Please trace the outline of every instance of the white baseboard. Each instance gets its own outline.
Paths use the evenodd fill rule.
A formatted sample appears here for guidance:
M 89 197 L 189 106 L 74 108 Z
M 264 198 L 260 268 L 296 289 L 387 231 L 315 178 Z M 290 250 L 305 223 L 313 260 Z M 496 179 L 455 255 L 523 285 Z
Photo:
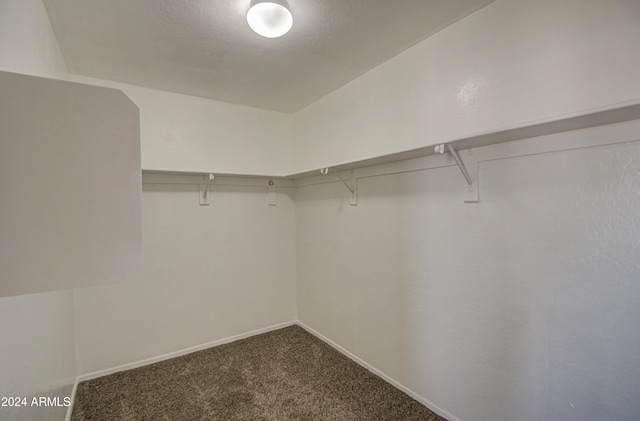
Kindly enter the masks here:
M 320 333 L 311 328 L 300 321 L 296 321 L 296 324 L 332 347 L 358 364 L 386 381 L 413 398 L 435 413 L 451 421 L 460 421 L 460 420 L 432 403 L 428 400 L 410 389 L 401 384 L 386 374 L 377 369 L 339 345 L 329 339 Z
M 296 324 L 296 320 L 289 321 L 229 337 L 195 346 L 169 353 L 106 369 L 88 373 L 77 376 L 73 387 L 71 399 L 71 404 L 68 409 L 65 421 L 70 421 L 73 409 L 78 384 L 83 381 L 91 380 L 97 378 L 123 371 L 133 369 L 188 354 L 194 352 L 225 344 L 260 334 L 276 330 Z
M 77 388 L 80 382 L 90 380 L 119 372 L 136 368 L 177 357 L 191 353 L 265 333 L 293 325 L 297 325 L 324 342 L 366 369 L 377 375 L 425 406 L 437 414 L 451 421 L 460 421 L 460 420 L 443 410 L 415 392 L 401 384 L 386 374 L 377 369 L 339 345 L 300 321 L 296 320 L 278 324 L 252 331 L 180 350 L 173 352 L 102 370 L 84 374 L 77 377 L 72 390 L 71 404 L 68 409 L 65 421 L 70 421 L 74 405 Z
M 75 398 L 78 385 L 79 381 L 77 376 L 76 378 L 73 385 L 71 393 L 71 401 L 70 405 L 67 409 L 66 415 L 65 417 L 65 421 L 70 421 L 72 415 Z
M 249 337 L 279 329 L 296 324 L 296 321 L 289 321 L 244 333 L 199 345 L 187 348 L 173 352 L 125 364 L 111 368 L 88 373 L 78 376 L 78 382 L 90 380 L 118 372 L 132 369 L 155 363 L 209 348 L 232 342 Z

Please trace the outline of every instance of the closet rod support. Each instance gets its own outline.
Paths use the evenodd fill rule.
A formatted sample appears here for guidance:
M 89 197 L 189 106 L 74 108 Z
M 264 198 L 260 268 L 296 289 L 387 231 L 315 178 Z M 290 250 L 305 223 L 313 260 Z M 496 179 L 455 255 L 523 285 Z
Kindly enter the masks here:
M 339 174 L 335 169 L 331 169 L 331 170 L 345 186 L 350 192 L 353 195 L 355 192 L 348 184 Z M 329 168 L 322 168 L 320 171 L 322 175 L 327 175 L 329 171 Z
M 210 184 L 215 178 L 214 174 L 210 173 L 209 174 L 204 176 L 205 183 L 199 185 L 200 195 L 200 205 L 203 206 L 208 206 L 209 204 L 209 188 Z
M 435 147 L 435 152 L 440 154 L 444 153 L 444 147 L 446 146 L 447 150 L 451 155 L 455 161 L 466 181 L 469 186 L 473 186 L 473 182 L 467 170 L 459 156 L 456 150 L 449 144 L 446 145 L 442 144 Z
M 351 194 L 351 205 L 356 207 L 357 203 L 357 198 L 356 187 L 352 188 L 340 175 L 335 169 L 330 169 L 345 186 L 349 191 Z M 328 167 L 326 168 L 322 168 L 320 171 L 322 175 L 326 175 L 330 172 Z M 356 182 L 354 178 L 354 185 L 356 185 L 357 181 Z

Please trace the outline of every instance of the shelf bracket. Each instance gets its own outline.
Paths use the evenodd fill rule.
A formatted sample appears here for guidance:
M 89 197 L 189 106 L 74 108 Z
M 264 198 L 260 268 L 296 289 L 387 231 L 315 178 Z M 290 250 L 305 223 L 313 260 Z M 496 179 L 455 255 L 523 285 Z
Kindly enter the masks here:
M 210 184 L 215 178 L 214 174 L 209 173 L 209 174 L 204 176 L 203 179 L 204 182 L 199 184 L 199 196 L 200 203 L 199 201 L 200 206 L 208 206 L 210 202 L 209 196 L 210 196 L 209 192 L 209 188 Z
M 274 180 L 269 179 L 267 185 L 268 183 L 268 206 L 277 206 L 277 192 Z
M 353 171 L 351 171 L 351 179 L 353 186 L 352 188 L 340 175 L 335 169 L 330 169 L 345 186 L 349 191 L 351 195 L 351 199 L 350 204 L 352 206 L 357 206 L 357 180 L 354 176 Z M 322 175 L 327 175 L 329 172 L 329 168 L 322 168 L 320 171 Z
M 440 144 L 435 147 L 435 152 L 441 154 L 445 153 L 445 148 L 450 154 L 459 168 L 466 182 L 464 198 L 464 203 L 474 203 L 479 202 L 479 190 L 478 186 L 479 172 L 478 162 L 473 156 L 473 149 L 468 149 L 464 160 L 468 164 L 465 164 L 456 150 L 449 144 Z

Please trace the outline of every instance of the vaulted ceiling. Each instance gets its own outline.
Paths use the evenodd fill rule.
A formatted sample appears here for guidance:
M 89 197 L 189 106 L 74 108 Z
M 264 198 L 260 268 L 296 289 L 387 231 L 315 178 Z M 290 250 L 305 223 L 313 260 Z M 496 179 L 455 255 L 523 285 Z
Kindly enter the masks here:
M 82 75 L 285 112 L 294 112 L 317 100 L 420 41 L 493 1 L 490 0 L 288 0 L 295 20 L 292 30 L 283 37 L 274 39 L 263 38 L 253 32 L 245 22 L 250 0 L 44 0 L 57 39 L 70 72 Z

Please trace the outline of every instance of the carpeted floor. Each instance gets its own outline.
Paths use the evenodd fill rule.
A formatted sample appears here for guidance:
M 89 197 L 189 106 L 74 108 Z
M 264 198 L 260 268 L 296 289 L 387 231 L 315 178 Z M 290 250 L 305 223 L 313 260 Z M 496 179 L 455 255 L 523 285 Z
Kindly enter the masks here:
M 429 420 L 440 421 L 444 419 L 296 325 L 157 363 L 80 383 L 75 398 L 72 421 L 91 420 L 322 420 Z

